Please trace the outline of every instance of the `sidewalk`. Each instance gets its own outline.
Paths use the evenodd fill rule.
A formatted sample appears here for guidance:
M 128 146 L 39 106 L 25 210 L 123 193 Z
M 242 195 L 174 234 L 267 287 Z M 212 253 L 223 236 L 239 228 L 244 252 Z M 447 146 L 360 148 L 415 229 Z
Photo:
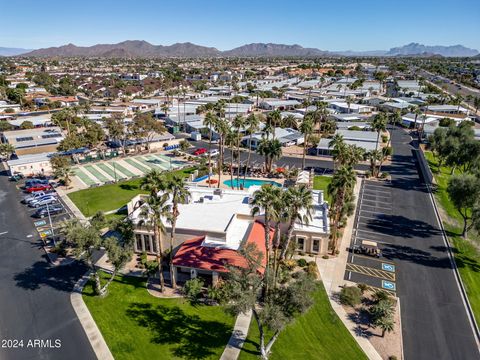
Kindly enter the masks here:
M 347 221 L 339 248 L 341 253 L 336 257 L 327 259 L 317 258 L 316 260 L 318 268 L 332 307 L 369 359 L 381 360 L 382 358 L 367 338 L 358 335 L 355 331 L 357 324 L 350 320 L 347 313 L 339 303 L 334 300 L 334 295 L 340 291 L 342 285 L 350 283 L 344 279 L 344 275 L 348 256 L 346 249 L 350 247 L 350 242 L 353 231 L 355 216 L 351 215 Z M 354 190 L 355 197 L 358 198 L 359 193 L 363 179 L 358 178 Z
M 87 221 L 87 219 L 83 214 L 77 207 L 70 199 L 62 188 L 59 187 L 55 189 L 57 193 L 62 200 L 69 209 L 73 216 L 82 221 Z
M 242 313 L 238 315 L 235 324 L 234 329 L 227 345 L 220 359 L 221 360 L 236 360 L 239 356 L 244 343 L 248 334 L 249 327 L 251 320 L 252 314 L 251 310 L 246 313 Z
M 90 271 L 88 271 L 76 284 L 71 294 L 71 304 L 81 324 L 98 359 L 105 360 L 114 360 L 114 358 L 87 307 L 83 300 L 82 291 L 90 276 Z

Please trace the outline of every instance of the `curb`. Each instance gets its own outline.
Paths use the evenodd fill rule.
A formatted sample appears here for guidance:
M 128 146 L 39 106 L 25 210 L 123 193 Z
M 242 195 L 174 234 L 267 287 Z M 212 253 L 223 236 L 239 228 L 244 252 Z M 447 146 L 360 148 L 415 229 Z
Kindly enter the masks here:
M 89 279 L 92 272 L 89 270 L 78 280 L 73 289 L 70 298 L 72 306 L 84 330 L 97 358 L 103 360 L 114 360 L 114 358 L 94 320 L 86 305 L 83 300 L 82 291 L 85 285 Z

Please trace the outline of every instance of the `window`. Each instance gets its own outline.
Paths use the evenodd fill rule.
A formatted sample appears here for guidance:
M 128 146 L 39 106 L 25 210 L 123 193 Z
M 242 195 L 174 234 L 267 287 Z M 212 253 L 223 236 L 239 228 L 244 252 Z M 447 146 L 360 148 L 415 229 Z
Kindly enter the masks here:
M 136 240 L 136 250 L 139 251 L 143 251 L 142 242 L 142 238 L 140 234 L 135 234 Z
M 297 237 L 297 250 L 302 251 L 304 251 L 305 242 L 305 238 L 301 237 Z
M 16 138 L 16 141 L 19 142 L 28 141 L 32 141 L 33 139 L 34 138 L 30 136 L 28 137 L 20 137 Z
M 143 239 L 145 244 L 145 251 L 147 252 L 151 252 L 150 240 L 150 236 L 148 235 L 143 235 Z
M 156 253 L 157 251 L 157 245 L 155 240 L 153 236 L 150 236 L 151 240 L 152 240 L 152 244 L 153 252 Z
M 320 240 L 318 239 L 313 239 L 312 248 L 312 252 L 318 253 L 320 248 Z
M 43 140 L 44 139 L 51 138 L 61 137 L 61 134 L 57 133 L 50 133 L 52 134 L 42 135 Z

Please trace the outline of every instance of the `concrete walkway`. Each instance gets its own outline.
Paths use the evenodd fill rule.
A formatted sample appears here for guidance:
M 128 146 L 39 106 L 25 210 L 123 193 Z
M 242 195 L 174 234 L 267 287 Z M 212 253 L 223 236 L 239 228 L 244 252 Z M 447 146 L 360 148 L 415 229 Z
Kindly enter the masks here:
M 87 219 L 74 203 L 73 203 L 67 195 L 65 191 L 65 190 L 60 187 L 59 187 L 55 189 L 57 193 L 68 208 L 73 215 L 75 217 L 79 219 L 79 220 L 86 221 Z
M 381 360 L 381 357 L 369 340 L 362 336 L 358 336 L 355 330 L 358 326 L 353 321 L 349 319 L 348 315 L 340 303 L 334 300 L 336 294 L 341 290 L 341 286 L 350 283 L 344 279 L 344 275 L 349 251 L 345 250 L 350 247 L 350 242 L 352 235 L 354 224 L 355 216 L 350 216 L 345 227 L 339 248 L 341 253 L 336 257 L 327 259 L 317 258 L 316 262 L 319 269 L 320 275 L 323 282 L 329 298 L 331 306 L 367 356 L 371 360 Z M 354 189 L 354 193 L 357 199 L 363 179 L 357 178 L 357 182 Z
M 227 345 L 220 359 L 221 360 L 236 360 L 239 356 L 242 348 L 247 336 L 252 316 L 252 312 L 251 310 L 246 313 L 238 314 L 235 324 L 234 329 Z
M 78 318 L 83 328 L 98 359 L 105 360 L 113 360 L 114 358 L 109 349 L 101 333 L 83 300 L 82 293 L 83 288 L 90 277 L 91 272 L 89 271 L 77 282 L 71 294 L 71 303 Z

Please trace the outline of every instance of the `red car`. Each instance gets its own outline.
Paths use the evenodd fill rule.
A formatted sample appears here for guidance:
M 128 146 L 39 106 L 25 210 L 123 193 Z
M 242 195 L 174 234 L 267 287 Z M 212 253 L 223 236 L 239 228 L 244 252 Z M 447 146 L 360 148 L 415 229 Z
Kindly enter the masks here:
M 36 184 L 26 189 L 27 194 L 28 193 L 31 193 L 39 191 L 46 191 L 51 189 L 51 185 L 47 184 Z
M 193 155 L 197 155 L 195 156 L 201 155 L 207 152 L 207 149 L 205 148 L 200 148 L 196 149 L 193 153 Z

